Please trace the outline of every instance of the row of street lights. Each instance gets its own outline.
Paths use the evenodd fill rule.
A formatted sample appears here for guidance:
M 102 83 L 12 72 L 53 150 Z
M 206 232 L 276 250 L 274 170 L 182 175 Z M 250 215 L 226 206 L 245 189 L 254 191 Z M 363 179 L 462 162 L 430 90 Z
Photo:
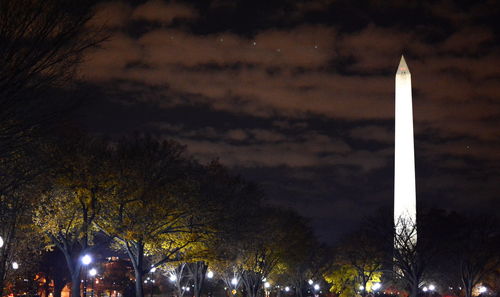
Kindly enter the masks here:
M 86 254 L 81 259 L 81 261 L 84 266 L 84 277 L 85 277 L 83 281 L 84 285 L 83 290 L 83 297 L 87 297 L 87 269 L 88 265 L 92 262 L 92 259 L 90 255 Z M 92 277 L 91 296 L 94 297 L 94 281 L 96 274 L 97 276 L 97 271 L 95 268 L 91 268 L 88 272 L 88 275 Z

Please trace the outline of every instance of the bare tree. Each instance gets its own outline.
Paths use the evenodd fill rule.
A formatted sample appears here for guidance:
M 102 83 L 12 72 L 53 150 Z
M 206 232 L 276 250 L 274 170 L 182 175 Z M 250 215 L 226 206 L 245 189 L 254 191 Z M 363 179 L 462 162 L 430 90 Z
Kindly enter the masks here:
M 478 284 L 486 279 L 487 275 L 493 272 L 500 264 L 500 233 L 497 222 L 493 218 L 487 217 L 470 217 L 463 219 L 460 228 L 455 229 L 454 243 L 453 248 L 449 250 L 449 257 L 452 261 L 461 281 L 466 297 L 471 297 L 473 289 Z
M 64 103 L 56 100 L 56 96 L 49 96 L 48 92 L 51 88 L 66 86 L 74 75 L 76 67 L 81 60 L 83 52 L 87 49 L 96 45 L 104 39 L 100 31 L 89 28 L 86 24 L 92 16 L 91 1 L 48 0 L 0 0 L 0 107 L 0 156 L 4 156 L 22 147 L 32 139 L 36 130 L 49 122 L 56 115 L 65 110 L 70 100 L 66 97 Z
M 18 197 L 28 197 L 21 193 L 26 185 L 33 184 L 33 180 L 43 171 L 41 166 L 19 166 L 19 163 L 31 162 L 34 154 L 37 150 L 34 139 L 42 129 L 70 106 L 72 101 L 67 98 L 63 102 L 50 94 L 52 89 L 56 87 L 67 86 L 84 51 L 96 45 L 103 39 L 98 31 L 85 27 L 92 14 L 90 1 L 49 0 L 0 0 L 0 200 L 0 211 L 3 220 L 1 235 L 7 241 L 0 254 L 0 280 L 4 280 L 12 242 L 16 241 L 18 220 L 26 214 L 29 203 Z

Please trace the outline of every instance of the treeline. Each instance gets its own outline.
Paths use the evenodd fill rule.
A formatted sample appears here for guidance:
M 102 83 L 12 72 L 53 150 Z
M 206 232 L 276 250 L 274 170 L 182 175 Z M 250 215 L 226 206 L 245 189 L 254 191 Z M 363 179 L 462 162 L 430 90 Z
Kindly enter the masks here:
M 203 165 L 187 154 L 185 148 L 177 142 L 169 140 L 160 141 L 147 136 L 126 138 L 115 142 L 90 137 L 72 135 L 53 143 L 47 142 L 39 148 L 37 163 L 17 164 L 31 168 L 40 167 L 44 170 L 15 192 L 16 197 L 10 196 L 11 201 L 16 203 L 3 208 L 15 222 L 2 226 L 12 234 L 2 233 L 5 243 L 2 251 L 8 254 L 4 266 L 8 269 L 14 260 L 23 266 L 35 261 L 19 251 L 18 246 L 30 246 L 34 253 L 48 246 L 59 249 L 64 256 L 71 280 L 73 296 L 79 296 L 82 276 L 82 256 L 94 253 L 94 238 L 104 235 L 110 239 L 110 248 L 126 253 L 131 260 L 135 276 L 135 296 L 143 296 L 143 276 L 153 268 L 160 268 L 177 263 L 191 262 L 202 263 L 201 272 L 209 266 L 222 274 L 237 275 L 249 297 L 256 297 L 262 288 L 264 279 L 274 274 L 300 273 L 294 277 L 306 278 L 307 261 L 312 258 L 317 244 L 309 227 L 303 218 L 292 211 L 272 207 L 263 203 L 262 194 L 255 185 L 231 173 L 217 161 Z M 305 271 L 296 271 L 300 263 Z
M 470 297 L 482 294 L 497 295 L 500 289 L 500 227 L 498 219 L 494 214 L 464 214 L 437 209 L 418 209 L 417 224 L 400 219 L 394 224 L 392 212 L 384 210 L 364 220 L 359 229 L 343 237 L 336 245 L 331 252 L 333 259 L 330 263 L 331 267 L 325 267 L 323 276 L 331 285 L 331 291 L 343 297 L 372 294 L 376 292 L 399 295 L 403 294 L 413 297 L 425 295 L 460 296 Z

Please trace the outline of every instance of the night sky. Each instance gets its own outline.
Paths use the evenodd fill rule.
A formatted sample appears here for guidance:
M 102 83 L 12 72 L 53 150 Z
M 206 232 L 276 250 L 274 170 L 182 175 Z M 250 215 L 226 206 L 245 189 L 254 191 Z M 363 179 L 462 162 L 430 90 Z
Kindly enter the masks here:
M 174 138 L 187 145 L 190 152 L 203 162 L 215 158 L 247 178 L 261 184 L 270 203 L 295 209 L 310 219 L 321 241 L 332 243 L 380 208 L 392 208 L 393 190 L 394 100 L 394 75 L 402 53 L 405 57 L 412 72 L 418 204 L 467 212 L 493 211 L 499 207 L 500 173 L 500 5 L 493 1 L 372 1 L 328 0 L 294 1 L 239 0 L 167 1 L 102 1 L 97 7 L 93 25 L 103 26 L 111 36 L 100 48 L 90 52 L 80 67 L 81 86 L 88 96 L 78 114 L 79 120 L 93 133 L 114 137 L 139 132 L 146 132 L 161 138 Z

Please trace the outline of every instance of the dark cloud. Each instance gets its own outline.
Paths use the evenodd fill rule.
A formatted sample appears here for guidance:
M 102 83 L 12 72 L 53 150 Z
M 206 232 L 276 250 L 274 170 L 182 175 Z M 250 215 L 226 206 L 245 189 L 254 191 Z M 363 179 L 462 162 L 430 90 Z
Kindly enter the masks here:
M 91 114 L 86 121 L 93 131 L 114 135 L 145 130 L 161 137 L 172 137 L 188 145 L 190 151 L 203 160 L 219 157 L 224 164 L 263 184 L 272 203 L 295 208 L 315 220 L 315 225 L 324 240 L 330 241 L 344 230 L 347 223 L 354 224 L 380 206 L 390 207 L 392 196 L 394 75 L 401 53 L 406 53 L 413 81 L 418 197 L 423 204 L 462 209 L 491 203 L 500 188 L 493 180 L 500 172 L 500 100 L 500 76 L 499 25 L 490 19 L 500 15 L 499 6 L 483 0 L 468 6 L 451 1 L 278 1 L 214 1 L 186 2 L 153 0 L 135 4 L 117 1 L 100 3 L 93 23 L 109 30 L 111 37 L 101 48 L 88 54 L 80 69 L 82 81 L 102 91 L 85 111 Z

